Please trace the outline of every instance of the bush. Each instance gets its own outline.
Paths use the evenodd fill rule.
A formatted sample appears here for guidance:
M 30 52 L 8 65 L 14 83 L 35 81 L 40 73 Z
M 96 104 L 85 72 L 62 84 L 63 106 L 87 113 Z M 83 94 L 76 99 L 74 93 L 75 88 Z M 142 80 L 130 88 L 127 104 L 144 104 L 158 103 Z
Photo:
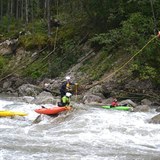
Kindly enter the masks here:
M 7 67 L 8 67 L 7 64 L 8 64 L 8 60 L 2 56 L 0 56 L 0 74 L 4 74 Z

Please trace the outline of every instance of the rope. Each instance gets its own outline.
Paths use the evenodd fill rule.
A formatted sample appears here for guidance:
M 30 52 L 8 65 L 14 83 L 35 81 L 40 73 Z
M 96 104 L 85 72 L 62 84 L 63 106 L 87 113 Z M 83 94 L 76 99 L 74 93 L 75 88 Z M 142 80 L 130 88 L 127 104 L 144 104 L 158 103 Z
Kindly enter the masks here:
M 104 82 L 118 72 L 123 68 L 131 61 L 132 61 L 132 59 L 136 56 L 141 52 L 143 52 L 141 51 L 145 49 L 143 48 L 146 48 L 152 41 L 158 37 L 160 37 L 160 34 L 159 36 L 160 32 L 159 31 L 159 34 L 155 36 L 150 40 L 137 52 L 125 63 L 119 68 L 103 79 L 97 82 L 96 82 L 93 84 L 87 87 L 86 88 L 86 89 L 90 89 L 92 87 Z

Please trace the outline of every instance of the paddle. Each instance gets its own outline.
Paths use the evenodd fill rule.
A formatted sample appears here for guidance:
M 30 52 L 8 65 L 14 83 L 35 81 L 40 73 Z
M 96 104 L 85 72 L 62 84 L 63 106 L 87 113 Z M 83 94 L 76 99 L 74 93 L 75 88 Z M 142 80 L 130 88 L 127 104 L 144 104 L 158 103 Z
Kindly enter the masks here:
M 76 100 L 77 102 L 78 94 L 78 83 L 75 83 L 75 90 L 76 96 Z

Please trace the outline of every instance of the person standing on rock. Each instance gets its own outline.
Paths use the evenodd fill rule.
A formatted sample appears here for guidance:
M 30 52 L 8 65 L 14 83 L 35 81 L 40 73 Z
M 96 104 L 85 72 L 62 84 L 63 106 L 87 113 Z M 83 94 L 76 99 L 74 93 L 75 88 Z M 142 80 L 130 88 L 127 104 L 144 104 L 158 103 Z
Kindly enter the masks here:
M 79 85 L 77 83 L 73 83 L 70 81 L 70 77 L 68 76 L 66 76 L 66 81 L 62 83 L 62 84 L 60 88 L 60 90 L 61 98 L 65 96 L 67 92 L 71 92 L 72 91 L 71 86 L 72 85 Z

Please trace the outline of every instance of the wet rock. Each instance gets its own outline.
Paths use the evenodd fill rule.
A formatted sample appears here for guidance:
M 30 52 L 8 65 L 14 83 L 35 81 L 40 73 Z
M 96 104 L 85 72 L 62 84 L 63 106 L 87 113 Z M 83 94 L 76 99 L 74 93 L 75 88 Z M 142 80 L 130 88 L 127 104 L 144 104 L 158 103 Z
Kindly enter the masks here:
M 39 104 L 56 104 L 57 102 L 57 100 L 53 97 L 51 93 L 43 91 L 44 92 L 41 92 L 37 97 L 36 95 L 35 99 L 31 101 L 32 103 Z
M 156 112 L 160 112 L 160 108 L 159 106 L 156 110 Z
M 148 106 L 152 105 L 152 102 L 151 101 L 147 99 L 143 99 L 141 102 L 142 105 L 150 105 Z
M 40 85 L 43 89 L 44 91 L 52 93 L 52 94 L 57 96 L 58 94 L 59 96 L 60 92 L 59 90 L 62 83 L 60 80 L 53 79 L 55 80 L 48 79 L 44 79 L 40 84 Z
M 34 121 L 33 120 L 32 124 L 36 124 L 42 121 L 42 116 L 40 115 L 38 115 Z
M 126 104 L 135 108 L 135 107 L 138 105 L 131 100 L 129 99 L 126 100 L 124 100 L 120 102 L 119 101 L 119 105 L 126 105 Z
M 34 97 L 38 95 L 42 90 L 41 88 L 34 85 L 28 84 L 24 84 L 18 88 L 18 91 L 19 95 L 24 96 L 34 96 Z
M 148 112 L 150 109 L 151 108 L 147 105 L 141 105 L 137 106 L 137 107 L 133 109 L 133 112 Z
M 149 120 L 149 123 L 160 124 L 160 114 L 157 115 L 153 117 Z
M 83 97 L 83 102 L 86 104 L 93 104 L 98 103 L 96 104 L 103 103 L 103 99 L 99 96 L 94 95 L 90 94 L 88 94 Z
M 99 96 L 104 98 L 103 94 L 101 93 L 103 92 L 102 87 L 101 85 L 98 85 L 90 89 L 87 93 L 88 93 Z

